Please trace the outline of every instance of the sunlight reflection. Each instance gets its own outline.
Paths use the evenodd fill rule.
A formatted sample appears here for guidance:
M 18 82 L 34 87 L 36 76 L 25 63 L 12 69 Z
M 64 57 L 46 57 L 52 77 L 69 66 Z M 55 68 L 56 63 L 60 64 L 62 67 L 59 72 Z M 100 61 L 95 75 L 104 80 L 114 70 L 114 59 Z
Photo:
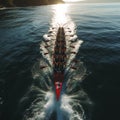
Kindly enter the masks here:
M 60 26 L 64 26 L 62 25 L 66 24 L 69 19 L 67 15 L 66 15 L 68 11 L 68 8 L 69 4 L 59 4 L 52 6 L 53 8 L 53 12 L 54 14 L 52 23 L 54 24 L 58 24 Z

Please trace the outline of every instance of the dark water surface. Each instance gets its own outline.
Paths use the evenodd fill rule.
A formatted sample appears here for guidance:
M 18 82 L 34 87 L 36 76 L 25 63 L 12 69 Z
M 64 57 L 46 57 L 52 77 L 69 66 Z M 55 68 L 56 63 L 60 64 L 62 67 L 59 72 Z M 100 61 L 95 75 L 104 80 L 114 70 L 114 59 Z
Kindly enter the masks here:
M 78 57 L 80 59 L 83 61 L 87 69 L 90 73 L 85 79 L 82 84 L 85 92 L 86 92 L 93 102 L 92 120 L 119 120 L 120 118 L 119 112 L 120 104 L 120 4 L 118 3 L 114 4 L 113 3 L 109 4 L 71 4 L 68 14 L 76 25 L 77 29 L 77 34 L 79 39 L 83 40 L 83 43 L 79 50 Z M 33 80 L 31 70 L 35 62 L 40 58 L 40 54 L 39 45 L 41 40 L 43 40 L 43 36 L 49 29 L 51 23 L 52 15 L 52 6 L 43 6 L 39 7 L 35 7 L 17 8 L 0 10 L 0 120 L 21 120 L 24 113 L 24 110 L 28 107 L 30 103 L 22 108 L 18 104 L 20 100 L 24 95 L 27 91 Z

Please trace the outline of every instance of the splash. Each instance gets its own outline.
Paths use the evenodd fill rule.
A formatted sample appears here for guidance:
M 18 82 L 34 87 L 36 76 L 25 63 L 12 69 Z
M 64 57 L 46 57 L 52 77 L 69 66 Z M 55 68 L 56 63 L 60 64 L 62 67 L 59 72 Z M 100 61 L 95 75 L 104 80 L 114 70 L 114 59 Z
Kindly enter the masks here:
M 48 32 L 48 33 L 43 36 L 44 40 L 41 42 L 40 47 L 41 58 L 35 64 L 32 69 L 32 73 L 34 80 L 33 84 L 28 92 L 23 98 L 20 102 L 22 103 L 26 99 L 31 99 L 31 103 L 30 107 L 26 110 L 24 116 L 24 120 L 76 120 L 82 120 L 86 119 L 85 111 L 84 110 L 83 105 L 90 104 L 91 104 L 91 102 L 88 97 L 86 93 L 82 90 L 81 85 L 81 83 L 84 78 L 86 74 L 86 69 L 81 61 L 76 59 L 77 58 L 77 54 L 81 45 L 84 42 L 81 40 L 79 40 L 76 34 L 76 27 L 72 20 L 71 21 L 69 17 L 68 21 L 64 21 L 62 20 L 56 23 L 56 19 L 54 19 Z M 57 33 L 59 27 L 63 26 L 65 32 L 66 48 L 67 59 L 66 61 L 65 76 L 62 89 L 61 94 L 59 101 L 56 100 L 55 90 L 54 86 L 53 77 L 53 66 L 52 59 Z

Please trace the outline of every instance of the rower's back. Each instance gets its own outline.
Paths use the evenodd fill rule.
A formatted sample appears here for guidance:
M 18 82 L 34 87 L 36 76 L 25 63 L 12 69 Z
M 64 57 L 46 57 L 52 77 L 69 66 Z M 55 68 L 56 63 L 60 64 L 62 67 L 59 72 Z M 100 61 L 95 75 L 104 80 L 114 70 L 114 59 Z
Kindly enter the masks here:
M 54 72 L 58 72 L 58 71 L 63 73 L 65 69 L 66 60 L 64 59 L 67 57 L 63 57 L 66 55 L 66 46 L 65 35 L 64 28 L 63 27 L 59 27 L 56 38 L 55 44 L 53 58 L 54 56 L 53 62 L 54 68 Z

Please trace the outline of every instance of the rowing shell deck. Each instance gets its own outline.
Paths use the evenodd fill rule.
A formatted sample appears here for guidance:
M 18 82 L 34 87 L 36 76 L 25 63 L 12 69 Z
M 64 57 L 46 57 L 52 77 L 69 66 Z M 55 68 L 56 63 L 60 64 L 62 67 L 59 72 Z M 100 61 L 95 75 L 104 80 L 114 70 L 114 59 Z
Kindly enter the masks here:
M 61 92 L 64 79 L 64 75 L 66 64 L 66 47 L 65 34 L 64 29 L 63 27 L 59 27 L 56 38 L 54 50 L 53 57 L 53 76 L 55 88 L 56 95 L 56 99 L 59 100 Z

